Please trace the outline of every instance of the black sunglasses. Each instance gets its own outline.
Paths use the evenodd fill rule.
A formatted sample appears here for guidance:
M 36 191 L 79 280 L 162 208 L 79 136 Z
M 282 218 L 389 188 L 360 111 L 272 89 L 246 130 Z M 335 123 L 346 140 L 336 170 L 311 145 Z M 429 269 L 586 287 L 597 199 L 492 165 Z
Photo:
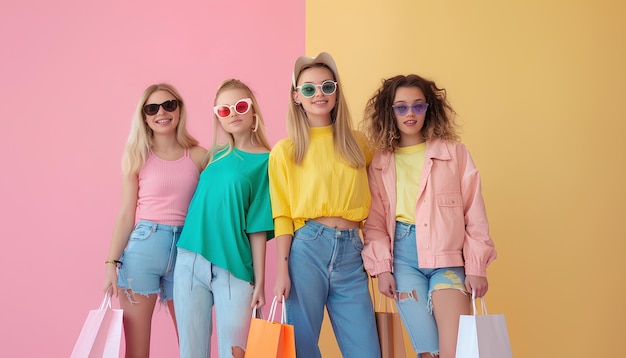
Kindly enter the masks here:
M 159 110 L 159 107 L 163 107 L 164 110 L 168 112 L 172 112 L 176 110 L 178 107 L 179 101 L 175 99 L 173 99 L 164 102 L 160 104 L 146 104 L 143 108 L 144 113 L 151 116 L 157 114 Z

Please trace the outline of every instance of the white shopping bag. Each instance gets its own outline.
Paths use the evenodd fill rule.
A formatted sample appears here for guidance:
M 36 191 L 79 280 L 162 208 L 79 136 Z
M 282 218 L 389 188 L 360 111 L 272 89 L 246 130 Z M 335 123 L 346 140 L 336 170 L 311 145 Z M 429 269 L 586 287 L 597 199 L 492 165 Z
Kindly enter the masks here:
M 111 309 L 111 295 L 109 290 L 105 295 L 99 309 L 93 310 L 89 312 L 72 352 L 71 358 L 117 358 L 119 355 L 123 322 L 123 309 Z
M 503 314 L 488 314 L 486 308 L 484 298 L 481 298 L 482 308 L 482 314 L 477 314 L 476 303 L 474 296 L 472 297 L 473 309 L 473 315 L 461 315 L 460 318 L 456 352 L 456 358 L 512 358 L 512 353 L 505 318 Z

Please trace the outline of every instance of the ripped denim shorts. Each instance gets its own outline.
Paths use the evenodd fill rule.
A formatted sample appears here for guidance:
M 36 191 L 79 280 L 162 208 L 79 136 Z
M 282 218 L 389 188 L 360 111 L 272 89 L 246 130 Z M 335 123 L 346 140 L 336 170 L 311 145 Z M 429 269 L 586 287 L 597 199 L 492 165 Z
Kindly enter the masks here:
M 173 300 L 173 275 L 177 252 L 176 246 L 183 226 L 159 224 L 151 221 L 141 220 L 136 225 L 129 238 L 128 243 L 120 259 L 122 263 L 119 269 L 118 278 L 118 288 L 133 290 L 133 293 L 145 295 L 159 293 L 161 301 Z

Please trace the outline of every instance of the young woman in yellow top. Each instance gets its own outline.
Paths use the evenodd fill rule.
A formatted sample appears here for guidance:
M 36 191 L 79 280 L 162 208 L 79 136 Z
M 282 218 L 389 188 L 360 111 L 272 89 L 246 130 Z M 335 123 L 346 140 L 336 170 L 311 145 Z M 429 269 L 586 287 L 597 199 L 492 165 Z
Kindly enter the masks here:
M 279 297 L 285 296 L 288 322 L 294 325 L 297 354 L 298 358 L 321 357 L 318 345 L 325 305 L 328 311 L 337 341 L 344 357 L 381 357 L 373 310 L 368 288 L 368 280 L 361 257 L 363 246 L 359 233 L 360 224 L 367 216 L 371 202 L 365 165 L 371 157 L 366 149 L 365 136 L 351 130 L 351 118 L 342 91 L 336 65 L 330 54 L 321 52 L 316 58 L 301 56 L 295 62 L 287 124 L 289 137 L 278 142 L 271 151 L 269 166 L 270 192 L 277 244 L 277 277 L 274 292 Z

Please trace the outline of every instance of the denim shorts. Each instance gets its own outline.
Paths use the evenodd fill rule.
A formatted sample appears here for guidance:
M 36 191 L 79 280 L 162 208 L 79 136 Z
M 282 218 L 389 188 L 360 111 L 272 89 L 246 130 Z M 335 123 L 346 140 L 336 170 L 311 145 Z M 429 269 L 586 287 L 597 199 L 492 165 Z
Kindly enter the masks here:
M 398 293 L 398 309 L 414 348 L 418 352 L 428 352 L 435 353 L 439 351 L 437 326 L 432 311 L 432 292 L 441 289 L 456 289 L 466 293 L 464 267 L 424 268 L 419 268 L 418 263 L 416 241 L 415 225 L 397 221 L 394 242 L 394 276 L 396 283 L 396 289 Z
M 133 293 L 145 295 L 159 293 L 161 301 L 173 300 L 173 275 L 177 251 L 176 246 L 183 226 L 168 225 L 142 220 L 136 224 L 129 238 L 128 243 L 121 257 L 122 264 L 119 270 L 118 283 L 119 288 L 132 290 Z

